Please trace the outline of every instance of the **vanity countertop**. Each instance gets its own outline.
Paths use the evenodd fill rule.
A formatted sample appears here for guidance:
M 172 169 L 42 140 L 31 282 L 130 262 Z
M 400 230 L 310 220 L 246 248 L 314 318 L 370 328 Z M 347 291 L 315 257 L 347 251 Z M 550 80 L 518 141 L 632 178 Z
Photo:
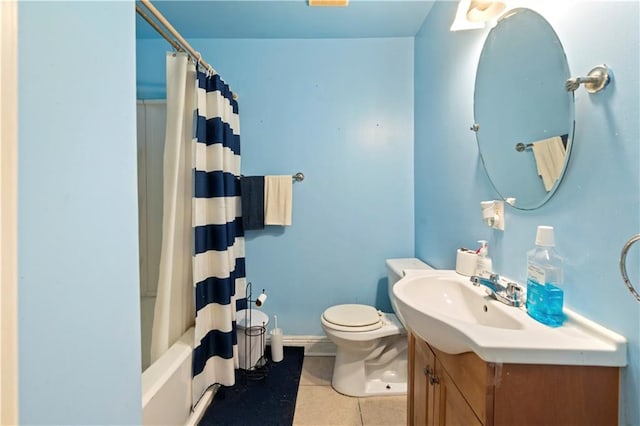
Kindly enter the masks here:
M 450 354 L 473 352 L 487 362 L 527 364 L 583 365 L 620 367 L 627 365 L 627 340 L 622 336 L 565 307 L 566 321 L 561 327 L 552 327 L 539 323 L 528 315 L 524 307 L 512 307 L 499 302 L 488 295 L 484 287 L 474 287 L 468 278 L 450 270 L 434 270 L 430 271 L 411 271 L 394 286 L 394 292 L 401 312 L 410 330 L 436 348 Z

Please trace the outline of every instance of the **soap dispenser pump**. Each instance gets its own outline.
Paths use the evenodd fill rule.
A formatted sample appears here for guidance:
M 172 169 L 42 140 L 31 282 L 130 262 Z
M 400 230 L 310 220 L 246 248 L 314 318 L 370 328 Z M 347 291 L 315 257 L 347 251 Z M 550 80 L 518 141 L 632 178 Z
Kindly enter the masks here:
M 478 250 L 478 255 L 476 271 L 477 276 L 485 277 L 489 277 L 492 273 L 492 261 L 488 253 L 488 242 L 485 240 L 478 240 L 480 247 Z

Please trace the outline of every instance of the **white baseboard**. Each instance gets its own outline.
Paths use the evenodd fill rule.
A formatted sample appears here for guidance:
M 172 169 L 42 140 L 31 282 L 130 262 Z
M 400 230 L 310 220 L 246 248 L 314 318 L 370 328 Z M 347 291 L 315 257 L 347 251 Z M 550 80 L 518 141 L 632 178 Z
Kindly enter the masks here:
M 306 356 L 335 356 L 336 350 L 336 346 L 325 336 L 307 336 L 285 335 L 283 337 L 283 346 L 304 347 L 304 352 Z M 270 337 L 266 342 L 270 345 Z

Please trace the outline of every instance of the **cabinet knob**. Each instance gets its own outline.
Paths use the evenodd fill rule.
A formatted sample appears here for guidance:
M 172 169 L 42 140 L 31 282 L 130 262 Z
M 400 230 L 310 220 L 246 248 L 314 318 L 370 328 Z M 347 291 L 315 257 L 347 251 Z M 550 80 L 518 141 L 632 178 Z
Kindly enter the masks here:
M 430 385 L 438 384 L 439 382 L 439 378 L 435 375 L 435 371 L 434 370 L 431 366 L 428 366 L 423 369 L 423 373 L 427 376 L 428 376 L 428 380 Z
M 429 381 L 430 385 L 440 384 L 439 383 L 439 378 L 433 374 L 430 374 L 429 377 Z

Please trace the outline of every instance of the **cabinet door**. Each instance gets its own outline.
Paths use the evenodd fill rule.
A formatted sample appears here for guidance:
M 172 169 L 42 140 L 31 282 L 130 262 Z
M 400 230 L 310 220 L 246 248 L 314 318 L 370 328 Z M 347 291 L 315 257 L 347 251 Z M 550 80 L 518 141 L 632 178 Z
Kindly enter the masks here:
M 571 425 L 619 425 L 618 414 L 619 369 L 612 367 L 553 365 L 537 365 L 505 364 L 500 372 L 500 382 L 495 389 L 495 425 L 505 426 L 516 424 L 521 426 L 534 425 L 556 426 Z
M 482 426 L 482 422 L 477 418 L 472 409 L 456 386 L 451 378 L 444 369 L 438 360 L 436 363 L 435 377 L 434 392 L 435 390 L 434 398 L 435 412 L 433 413 L 435 421 L 438 426 Z
M 433 411 L 434 413 L 433 387 L 429 382 L 429 376 L 435 374 L 435 357 L 433 353 L 425 343 L 420 339 L 411 336 L 411 340 L 410 351 L 413 355 L 410 370 L 412 384 L 411 385 L 409 395 L 410 399 L 409 404 L 408 423 L 415 426 L 434 425 Z
M 459 391 L 470 406 L 480 421 L 484 424 L 493 424 L 493 414 L 494 388 L 493 381 L 495 377 L 495 367 L 479 358 L 476 354 L 469 352 L 455 355 L 447 354 L 432 348 L 439 365 L 444 369 Z

